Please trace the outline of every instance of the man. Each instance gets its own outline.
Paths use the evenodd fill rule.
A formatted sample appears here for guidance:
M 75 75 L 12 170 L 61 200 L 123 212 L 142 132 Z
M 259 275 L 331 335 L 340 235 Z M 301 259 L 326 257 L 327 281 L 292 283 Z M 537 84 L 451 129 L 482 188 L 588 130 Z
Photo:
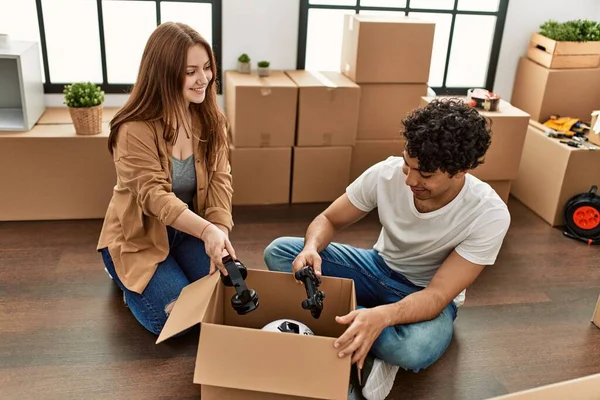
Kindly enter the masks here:
M 463 303 L 466 289 L 487 265 L 493 265 L 510 223 L 510 216 L 505 204 L 490 186 L 467 172 L 481 164 L 491 141 L 489 126 L 485 118 L 474 109 L 457 99 L 435 99 L 425 107 L 415 110 L 402 121 L 406 143 L 403 157 L 390 157 L 372 166 L 347 187 L 346 191 L 309 225 L 304 239 L 285 237 L 276 239 L 265 250 L 264 258 L 269 270 L 294 272 L 310 264 L 318 275 L 354 279 L 359 308 L 345 316 L 337 317 L 337 322 L 349 326 L 335 343 L 341 357 L 350 356 L 362 373 L 362 394 L 369 400 L 383 400 L 390 392 L 399 367 L 417 372 L 431 365 L 442 356 L 450 342 L 458 307 Z M 379 237 L 372 249 L 359 249 L 331 241 L 336 233 L 361 219 L 376 207 L 382 227 Z

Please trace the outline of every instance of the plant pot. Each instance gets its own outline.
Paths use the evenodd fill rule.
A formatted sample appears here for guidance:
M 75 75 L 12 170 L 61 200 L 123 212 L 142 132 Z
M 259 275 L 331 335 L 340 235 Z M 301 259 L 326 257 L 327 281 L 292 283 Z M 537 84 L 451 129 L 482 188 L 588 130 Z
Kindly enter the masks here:
M 251 74 L 251 64 L 246 62 L 239 62 L 238 60 L 238 65 L 237 69 L 239 73 Z
M 79 135 L 94 135 L 102 133 L 102 116 L 103 108 L 102 104 L 97 106 L 80 108 L 69 107 L 69 112 L 74 125 L 76 134 Z
M 258 76 L 261 77 L 265 77 L 269 76 L 269 67 L 258 67 Z

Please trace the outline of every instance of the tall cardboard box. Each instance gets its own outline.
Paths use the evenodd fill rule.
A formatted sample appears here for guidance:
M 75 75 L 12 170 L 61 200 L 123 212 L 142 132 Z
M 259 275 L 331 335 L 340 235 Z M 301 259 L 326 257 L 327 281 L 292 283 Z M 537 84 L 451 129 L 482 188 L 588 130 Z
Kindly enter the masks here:
M 353 14 L 345 15 L 343 33 L 340 71 L 357 83 L 428 83 L 431 62 L 435 27 L 435 23 L 418 19 L 413 17 L 404 17 Z
M 547 121 L 551 115 L 577 118 L 583 121 L 588 121 L 593 110 L 597 109 L 600 102 L 600 68 L 568 69 L 549 69 L 523 56 L 519 61 L 513 87 L 511 103 L 531 115 L 531 119 L 542 123 Z
M 352 151 L 352 146 L 340 146 L 336 147 L 294 147 L 291 203 L 308 203 L 331 202 L 343 194 L 350 181 L 350 174 Z
M 574 196 L 589 191 L 592 185 L 600 186 L 600 147 L 595 151 L 567 146 L 558 139 L 549 138 L 545 133 L 546 127 L 535 121 L 530 121 L 525 142 L 517 179 L 512 183 L 511 194 L 545 221 L 552 226 L 560 226 L 564 225 L 563 215 L 565 206 L 568 200 Z
M 285 72 L 297 84 L 299 92 L 297 127 L 295 146 L 342 146 L 353 145 L 356 139 L 360 99 L 360 87 L 341 73 L 332 71 L 318 71 L 297 70 Z
M 225 85 L 224 89 L 225 111 L 231 126 L 230 134 L 232 143 L 236 148 L 249 147 L 292 147 L 294 143 L 296 122 L 298 89 L 295 83 L 282 71 L 272 70 L 268 77 L 259 77 L 255 72 L 251 74 L 245 74 L 234 71 L 225 71 Z
M 347 328 L 335 321 L 335 316 L 344 315 L 356 309 L 355 285 L 351 279 L 323 277 L 319 289 L 325 292 L 324 306 L 319 319 L 313 318 L 310 312 L 301 307 L 302 301 L 308 297 L 303 285 L 296 284 L 292 274 L 255 269 L 248 266 L 246 285 L 258 294 L 259 307 L 244 315 L 238 315 L 231 305 L 231 299 L 236 293 L 234 288 L 225 286 L 221 281 L 218 273 L 201 279 L 184 287 L 156 343 L 161 343 L 193 326 L 200 324 L 197 356 L 193 373 L 193 384 L 200 385 L 201 398 L 205 400 L 340 399 L 347 399 L 351 365 L 351 357 L 340 359 L 333 343 Z M 281 319 L 292 319 L 306 324 L 316 335 L 300 335 L 261 330 L 266 324 Z
M 491 144 L 484 158 L 484 163 L 469 173 L 484 181 L 496 181 L 513 180 L 517 178 L 523 148 L 527 131 L 528 123 L 530 118 L 529 114 L 501 99 L 499 106 L 499 110 L 494 112 L 490 111 L 478 110 L 479 113 L 487 118 L 491 121 L 491 127 L 492 135 Z M 421 105 L 426 105 L 434 98 L 432 97 L 424 97 Z
M 233 192 L 232 204 L 237 205 L 255 205 L 284 204 L 289 203 L 289 199 L 291 179 L 291 169 L 292 147 L 282 148 L 231 148 L 230 162 L 232 170 Z
M 404 117 L 419 106 L 422 97 L 427 95 L 427 84 L 361 84 L 361 94 L 358 124 L 357 140 L 397 140 L 401 135 L 401 122 Z

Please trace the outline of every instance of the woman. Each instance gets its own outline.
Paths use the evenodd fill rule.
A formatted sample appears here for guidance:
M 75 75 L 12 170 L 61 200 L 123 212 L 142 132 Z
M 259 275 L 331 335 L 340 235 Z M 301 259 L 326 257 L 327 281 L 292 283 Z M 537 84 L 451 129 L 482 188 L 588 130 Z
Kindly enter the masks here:
M 110 123 L 109 149 L 116 167 L 117 181 L 104 221 L 97 248 L 101 253 L 108 273 L 123 291 L 126 303 L 138 322 L 155 335 L 159 334 L 175 301 L 183 287 L 219 269 L 226 275 L 221 259 L 228 254 L 236 258 L 228 235 L 233 226 L 231 210 L 232 191 L 225 118 L 216 103 L 215 60 L 209 44 L 195 31 L 182 23 L 164 23 L 157 27 L 148 40 L 142 58 L 137 81 L 128 100 Z

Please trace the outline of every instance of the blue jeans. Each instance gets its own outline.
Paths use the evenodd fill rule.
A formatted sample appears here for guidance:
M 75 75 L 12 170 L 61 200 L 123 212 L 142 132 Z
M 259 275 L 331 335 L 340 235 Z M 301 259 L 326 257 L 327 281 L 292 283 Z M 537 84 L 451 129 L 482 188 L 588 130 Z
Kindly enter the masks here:
M 424 288 L 413 284 L 400 274 L 391 270 L 375 250 L 360 249 L 332 242 L 320 255 L 322 260 L 322 275 L 354 279 L 358 306 L 367 308 L 397 302 L 408 295 Z M 440 358 L 446 350 L 452 338 L 454 321 L 457 315 L 456 306 L 452 301 L 437 317 L 431 320 L 417 323 L 387 327 L 382 332 L 371 348 L 371 355 L 393 365 L 397 365 L 406 370 L 418 371 L 427 368 Z M 303 249 L 304 238 L 281 237 L 275 240 L 265 249 L 264 259 L 269 270 L 284 272 L 292 272 L 292 262 Z
M 155 273 L 142 294 L 135 293 L 124 287 L 115 270 L 112 259 L 107 248 L 101 249 L 102 258 L 109 273 L 120 289 L 124 292 L 127 305 L 134 316 L 141 325 L 155 335 L 159 335 L 168 317 L 167 307 L 177 299 L 182 289 L 189 284 L 207 275 L 210 268 L 210 260 L 205 251 L 204 242 L 197 238 L 167 226 L 170 248 L 170 252 L 166 259 L 159 264 Z

